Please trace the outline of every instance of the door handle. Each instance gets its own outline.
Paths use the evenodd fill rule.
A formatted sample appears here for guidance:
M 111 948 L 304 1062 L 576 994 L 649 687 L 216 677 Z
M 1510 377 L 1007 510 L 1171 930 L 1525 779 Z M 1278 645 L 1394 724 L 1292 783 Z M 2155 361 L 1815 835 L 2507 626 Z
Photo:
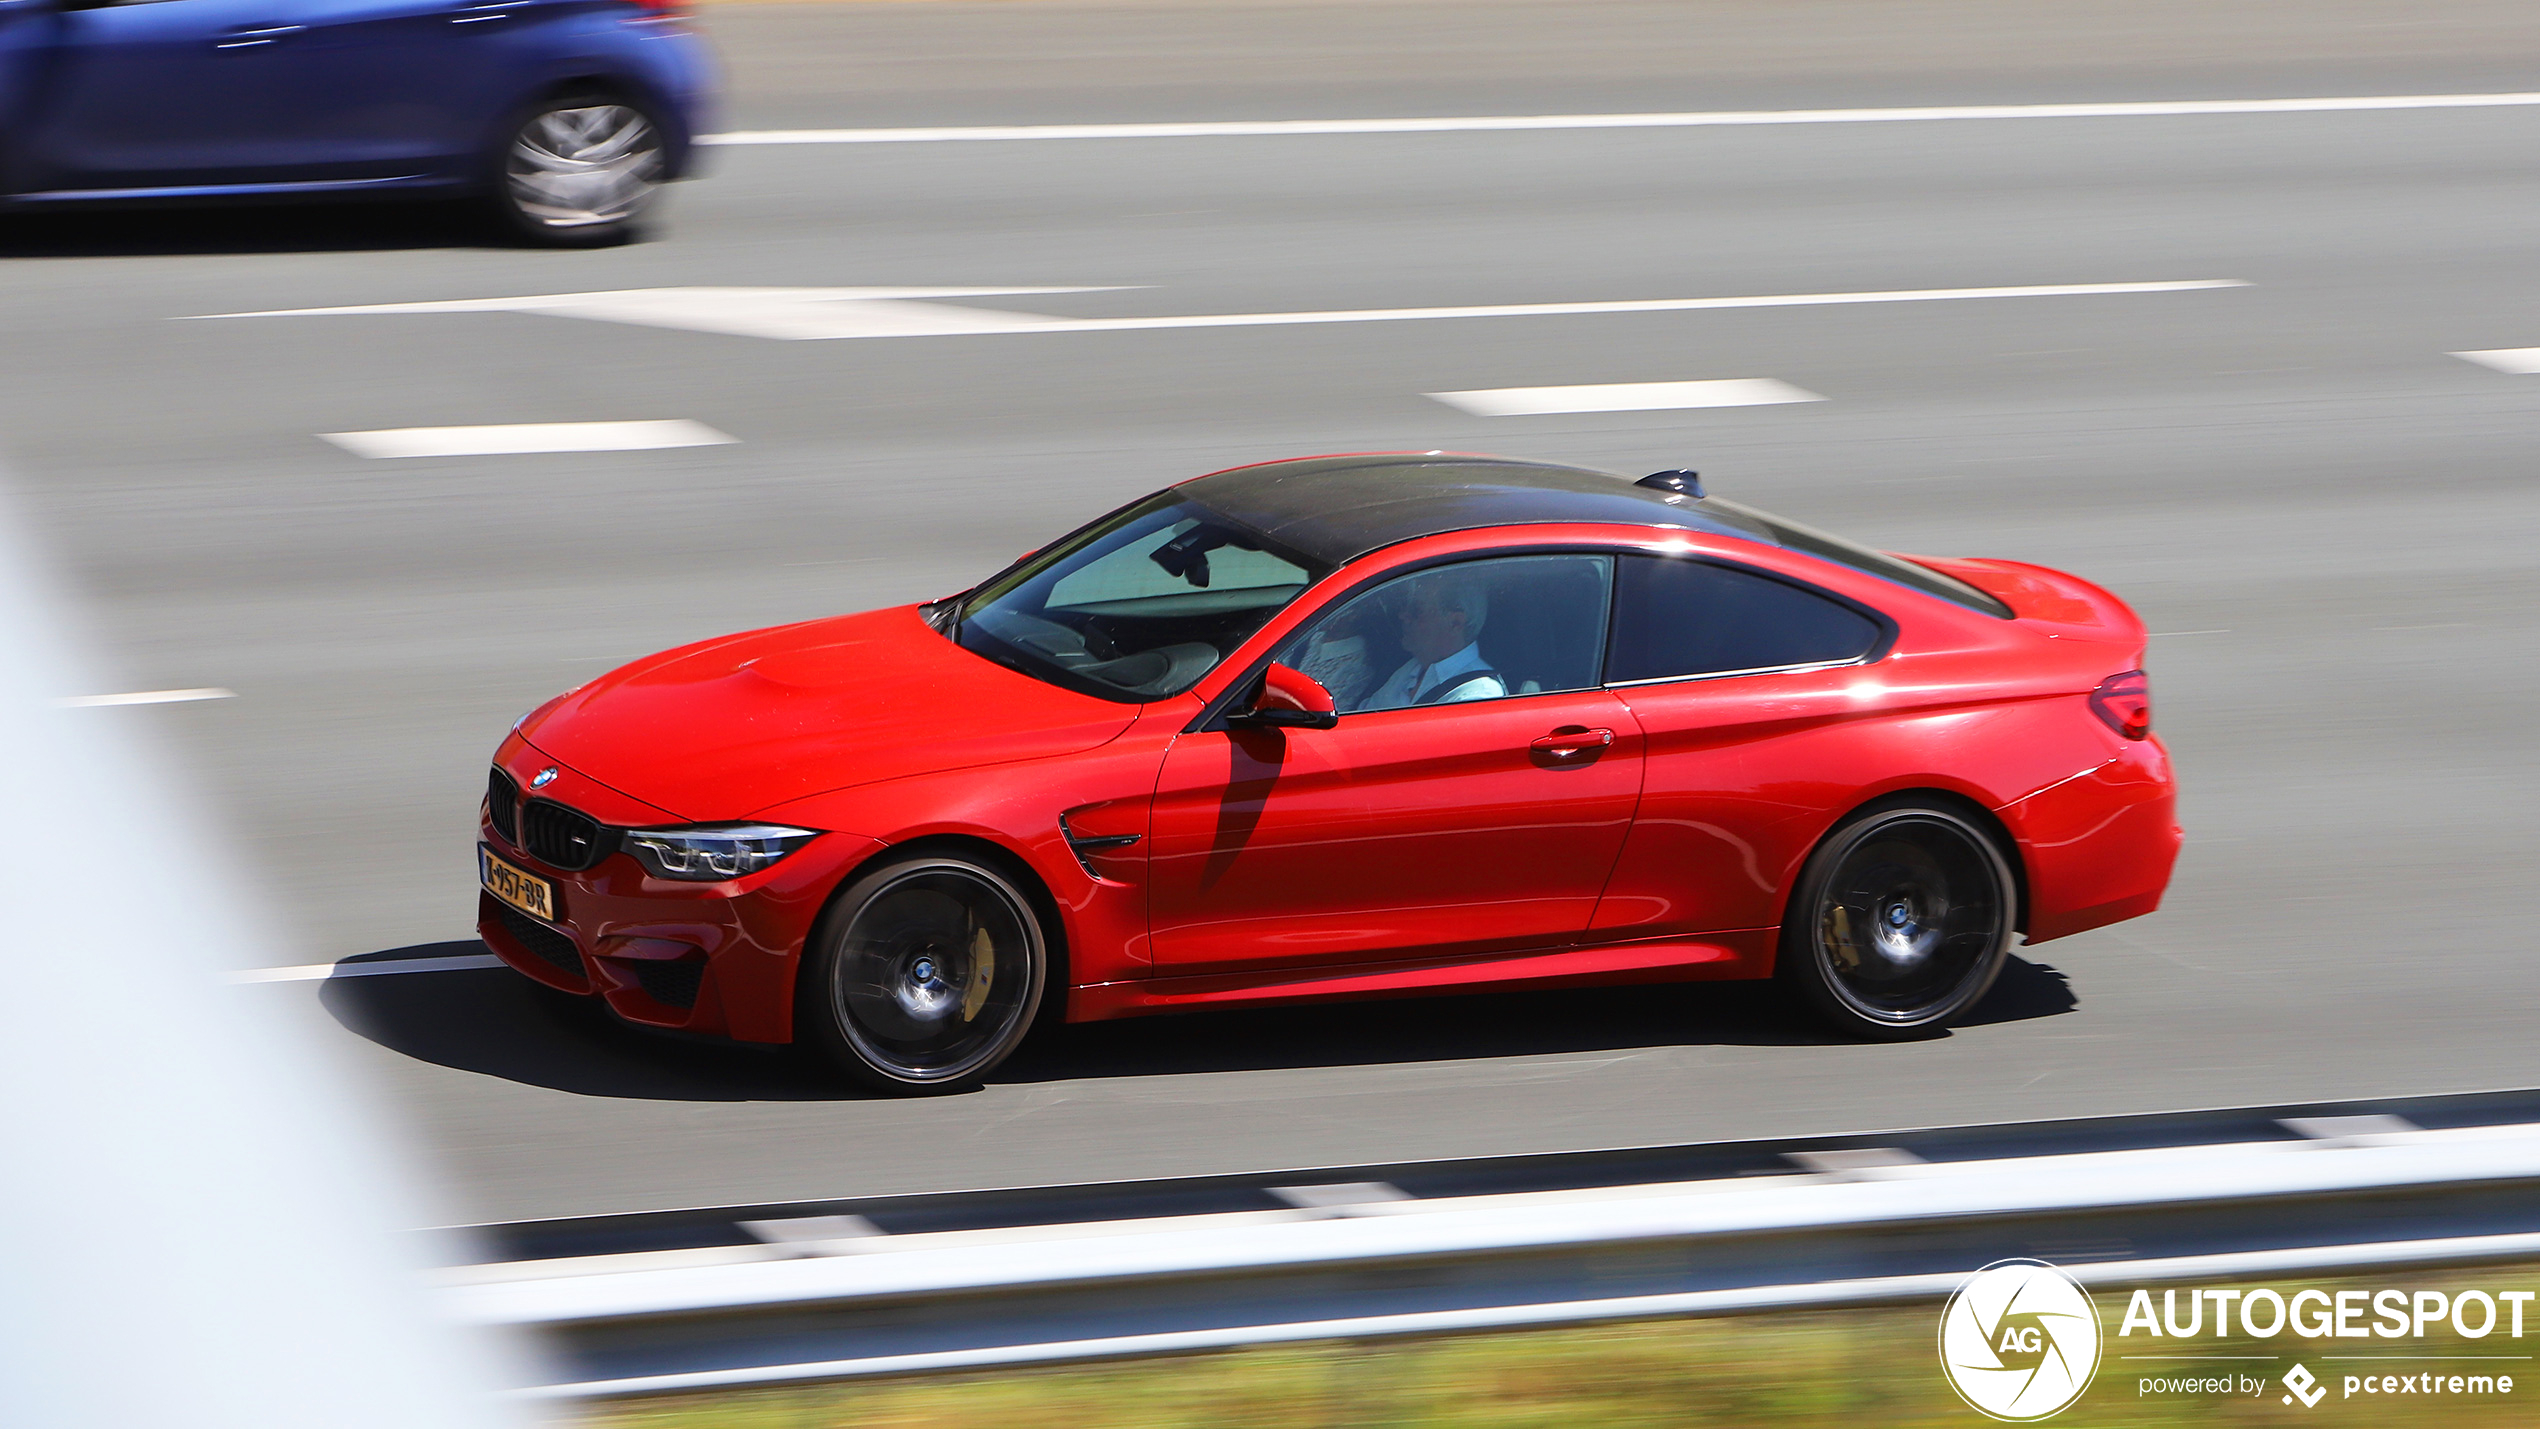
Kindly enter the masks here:
M 238 49 L 268 45 L 288 36 L 304 31 L 307 27 L 299 23 L 262 27 L 243 27 L 226 32 L 214 42 L 217 49 Z
M 1555 758 L 1569 758 L 1588 753 L 1601 752 L 1615 742 L 1612 729 L 1570 726 L 1536 738 L 1530 742 L 1530 751 Z

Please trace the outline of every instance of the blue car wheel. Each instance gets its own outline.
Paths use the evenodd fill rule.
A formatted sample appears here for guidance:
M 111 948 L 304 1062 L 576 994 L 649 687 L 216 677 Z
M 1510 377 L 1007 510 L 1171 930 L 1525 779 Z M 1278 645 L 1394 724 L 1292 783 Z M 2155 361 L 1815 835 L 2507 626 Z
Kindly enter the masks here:
M 501 218 L 514 233 L 534 243 L 552 246 L 593 246 L 623 241 L 658 193 L 667 169 L 660 126 L 640 106 L 621 96 L 584 92 L 557 96 L 531 106 L 507 138 L 493 195 Z

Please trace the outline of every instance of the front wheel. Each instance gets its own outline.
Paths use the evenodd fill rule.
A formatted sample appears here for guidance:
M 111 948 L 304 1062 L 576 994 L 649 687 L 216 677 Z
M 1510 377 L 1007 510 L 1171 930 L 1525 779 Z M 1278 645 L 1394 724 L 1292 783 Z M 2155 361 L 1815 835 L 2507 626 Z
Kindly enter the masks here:
M 660 128 L 640 106 L 601 93 L 556 96 L 528 107 L 508 133 L 490 190 L 497 218 L 515 236 L 543 246 L 594 246 L 623 241 L 657 195 L 667 168 Z
M 1936 1035 L 1981 1001 L 2007 959 L 2016 917 L 2016 888 L 2010 868 L 1994 839 L 1966 818 L 1939 806 L 1909 802 L 1875 806 L 1848 819 L 1826 838 L 1804 867 L 1783 925 L 1778 971 L 1819 1013 L 1848 1033 L 1877 1040 L 1899 1040 Z
M 1049 960 L 1043 930 L 1026 897 L 1002 872 L 959 856 L 933 855 L 898 860 L 867 873 L 841 893 L 812 935 L 798 985 L 798 1033 L 854 1078 L 887 1091 L 915 1093 L 968 1089 L 1009 1056 L 1028 1033 L 1044 995 Z

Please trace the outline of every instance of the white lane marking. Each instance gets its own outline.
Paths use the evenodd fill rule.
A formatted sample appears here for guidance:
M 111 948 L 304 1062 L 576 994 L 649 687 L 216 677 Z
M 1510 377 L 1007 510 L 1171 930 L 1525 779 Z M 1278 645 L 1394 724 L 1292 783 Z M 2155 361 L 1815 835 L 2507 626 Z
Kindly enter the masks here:
M 2202 280 L 2017 286 L 1585 302 L 1077 319 L 861 295 L 894 290 L 794 290 L 685 288 L 203 315 L 224 318 L 511 311 L 786 340 L 927 337 L 1032 333 L 1080 333 L 1562 315 L 1587 315 L 2015 298 L 2168 293 L 2249 286 L 2244 280 Z
M 867 336 L 926 335 L 985 327 L 997 331 L 1037 320 L 1028 315 L 923 303 L 920 299 L 1028 295 L 1119 290 L 1101 287 L 1008 287 L 763 288 L 759 287 L 681 287 L 199 315 L 204 318 L 307 316 L 359 314 L 516 311 L 763 338 L 792 340 Z
M 1424 395 L 1476 416 L 1496 416 L 1635 411 L 1766 405 L 1823 401 L 1822 396 L 1777 379 L 1751 378 L 1665 382 L 1488 389 L 1429 393 Z
M 73 708 L 163 704 L 236 698 L 234 691 L 216 687 L 193 688 L 65 697 L 54 701 L 58 707 Z
M 277 967 L 236 971 L 227 975 L 230 982 L 241 984 L 257 984 L 330 979 L 336 977 L 361 977 L 444 971 L 484 969 L 504 966 L 500 959 L 490 954 L 476 954 L 424 958 Z
M 2455 352 L 2449 355 L 2511 375 L 2527 375 L 2540 374 L 2540 348 L 2505 349 Z
M 367 459 L 647 450 L 733 444 L 736 439 L 693 420 L 555 423 L 410 428 L 321 434 L 322 439 Z
M 704 145 L 742 146 L 1335 135 L 1728 127 L 2028 119 L 2145 117 L 2494 108 L 2540 106 L 2540 92 L 2221 100 L 2139 101 L 1799 110 L 1130 123 L 748 131 L 702 136 Z

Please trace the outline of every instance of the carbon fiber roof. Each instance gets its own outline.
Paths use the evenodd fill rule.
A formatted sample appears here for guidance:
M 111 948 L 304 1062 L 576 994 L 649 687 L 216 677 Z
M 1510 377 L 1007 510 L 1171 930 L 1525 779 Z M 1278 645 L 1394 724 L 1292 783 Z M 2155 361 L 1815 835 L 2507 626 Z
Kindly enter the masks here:
M 1175 491 L 1315 559 L 1336 565 L 1401 541 L 1434 534 L 1506 525 L 1556 523 L 1609 523 L 1696 530 L 1753 540 L 1759 535 L 1752 527 L 1704 512 L 1704 501 L 1637 485 L 1613 473 L 1560 465 L 1444 454 L 1380 454 L 1310 458 L 1237 468 L 1182 483 Z

